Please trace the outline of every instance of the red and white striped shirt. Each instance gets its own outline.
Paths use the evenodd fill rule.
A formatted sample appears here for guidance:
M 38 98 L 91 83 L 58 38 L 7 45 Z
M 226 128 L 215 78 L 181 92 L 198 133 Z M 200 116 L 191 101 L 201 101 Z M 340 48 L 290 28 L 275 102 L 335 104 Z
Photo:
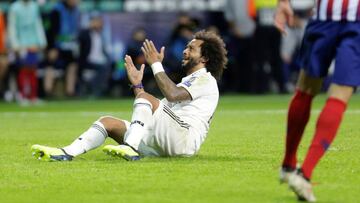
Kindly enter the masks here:
M 325 21 L 327 20 L 332 21 L 360 21 L 360 0 L 317 0 L 317 5 L 316 5 L 314 14 L 313 18 L 318 20 Z

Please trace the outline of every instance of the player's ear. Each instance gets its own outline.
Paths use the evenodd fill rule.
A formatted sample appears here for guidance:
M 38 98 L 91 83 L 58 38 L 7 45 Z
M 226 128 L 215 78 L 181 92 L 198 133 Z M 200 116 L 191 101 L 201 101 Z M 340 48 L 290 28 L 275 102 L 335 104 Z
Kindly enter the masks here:
M 208 58 L 207 58 L 203 56 L 200 58 L 200 62 L 205 64 L 209 61 Z

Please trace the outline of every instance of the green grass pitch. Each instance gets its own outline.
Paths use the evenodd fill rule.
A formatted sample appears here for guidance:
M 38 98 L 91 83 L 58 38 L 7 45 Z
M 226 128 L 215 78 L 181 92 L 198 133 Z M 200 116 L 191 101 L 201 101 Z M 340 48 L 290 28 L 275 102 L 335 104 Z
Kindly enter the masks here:
M 19 107 L 15 104 L 0 103 L 0 202 L 119 202 L 133 203 L 138 202 L 190 202 L 194 203 L 201 202 L 296 202 L 295 198 L 285 185 L 280 185 L 278 181 L 278 171 L 283 152 L 286 112 L 290 96 L 240 96 L 221 96 L 208 136 L 198 155 L 191 158 L 145 158 L 138 162 L 130 162 L 105 155 L 100 148 L 83 155 L 70 162 L 41 162 L 31 156 L 30 147 L 33 143 L 60 147 L 68 144 L 90 126 L 92 122 L 102 115 L 110 115 L 127 119 L 131 117 L 132 100 L 68 101 L 49 102 L 41 106 L 29 107 Z M 336 140 L 318 166 L 313 176 L 314 190 L 319 202 L 359 202 L 360 164 L 360 95 L 355 95 L 351 101 Z M 317 116 L 326 98 L 324 94 L 314 100 L 314 111 L 300 147 L 299 160 L 303 158 L 313 133 Z M 110 139 L 105 142 L 109 144 L 116 143 Z

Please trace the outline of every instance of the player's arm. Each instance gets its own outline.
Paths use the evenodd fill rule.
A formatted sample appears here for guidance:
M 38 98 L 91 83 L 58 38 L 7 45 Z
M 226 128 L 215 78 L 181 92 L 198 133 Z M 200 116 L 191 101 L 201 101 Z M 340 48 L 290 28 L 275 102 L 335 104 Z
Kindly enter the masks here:
M 289 0 L 278 0 L 278 4 L 274 17 L 274 24 L 276 28 L 280 31 L 285 34 L 286 33 L 285 28 L 287 23 L 289 26 L 293 26 L 294 22 L 293 21 L 293 11 L 290 4 Z
M 156 50 L 155 46 L 152 41 L 146 40 L 145 41 L 142 48 L 141 49 L 143 53 L 148 64 L 151 65 L 154 76 L 158 86 L 162 93 L 169 102 L 174 102 L 179 101 L 190 100 L 192 99 L 190 94 L 185 88 L 176 86 L 176 85 L 165 73 L 161 63 L 164 57 L 164 47 L 161 48 L 160 53 Z

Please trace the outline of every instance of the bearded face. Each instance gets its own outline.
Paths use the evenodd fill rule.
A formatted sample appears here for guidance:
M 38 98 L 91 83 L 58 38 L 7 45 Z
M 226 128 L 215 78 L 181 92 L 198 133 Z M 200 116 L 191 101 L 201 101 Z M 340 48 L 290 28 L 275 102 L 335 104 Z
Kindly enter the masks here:
M 201 46 L 202 41 L 193 39 L 195 40 L 190 41 L 183 53 L 182 67 L 185 72 L 196 66 L 200 63 L 201 63 L 201 49 L 200 44 Z
M 182 64 L 182 68 L 183 68 L 185 72 L 189 70 L 193 67 L 199 64 L 200 62 L 200 58 L 188 57 L 189 58 L 184 59 L 186 58 L 183 59 Z

